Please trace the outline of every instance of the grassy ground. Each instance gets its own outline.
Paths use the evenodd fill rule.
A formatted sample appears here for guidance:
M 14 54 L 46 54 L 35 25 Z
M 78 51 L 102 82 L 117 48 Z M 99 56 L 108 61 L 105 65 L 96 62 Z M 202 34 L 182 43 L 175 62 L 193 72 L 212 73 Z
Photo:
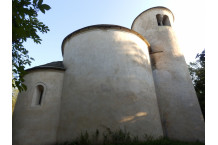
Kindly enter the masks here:
M 120 130 L 113 132 L 109 129 L 107 129 L 107 131 L 103 133 L 101 138 L 104 138 L 100 141 L 99 142 L 99 137 L 100 135 L 98 130 L 96 130 L 96 132 L 94 135 L 90 136 L 87 132 L 83 133 L 81 133 L 80 137 L 72 141 L 63 143 L 55 144 L 56 145 L 204 145 L 204 143 L 198 142 L 186 142 L 174 140 L 172 140 L 165 138 L 154 139 L 151 137 L 145 135 L 145 140 L 143 141 L 139 141 L 137 137 L 131 137 L 131 136 L 128 132 Z

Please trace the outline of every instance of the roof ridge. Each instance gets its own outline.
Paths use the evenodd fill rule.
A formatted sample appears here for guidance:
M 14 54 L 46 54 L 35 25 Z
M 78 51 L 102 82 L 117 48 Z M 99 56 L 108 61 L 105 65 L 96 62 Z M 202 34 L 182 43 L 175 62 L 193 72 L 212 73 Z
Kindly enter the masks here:
M 29 71 L 39 69 L 52 69 L 65 70 L 65 68 L 63 64 L 63 61 L 55 61 L 41 65 L 30 68 L 25 70 L 25 71 Z

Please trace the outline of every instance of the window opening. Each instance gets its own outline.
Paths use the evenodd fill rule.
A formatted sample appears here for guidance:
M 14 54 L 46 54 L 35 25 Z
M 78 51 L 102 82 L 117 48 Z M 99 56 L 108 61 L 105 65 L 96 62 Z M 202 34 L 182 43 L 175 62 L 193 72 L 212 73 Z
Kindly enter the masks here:
M 162 15 L 160 14 L 158 14 L 156 15 L 158 26 L 162 26 Z
M 156 17 L 158 26 L 171 26 L 169 18 L 167 15 L 162 16 L 161 14 L 157 14 Z
M 42 103 L 42 101 L 44 93 L 44 86 L 42 85 L 37 85 L 35 88 L 34 92 L 32 105 L 35 106 L 41 105 Z
M 43 86 L 39 85 L 41 86 L 38 86 L 39 92 L 40 92 L 38 105 L 41 105 L 41 103 L 43 92 L 44 91 Z
M 171 26 L 169 18 L 167 15 L 164 15 L 163 18 L 163 25 L 166 26 Z

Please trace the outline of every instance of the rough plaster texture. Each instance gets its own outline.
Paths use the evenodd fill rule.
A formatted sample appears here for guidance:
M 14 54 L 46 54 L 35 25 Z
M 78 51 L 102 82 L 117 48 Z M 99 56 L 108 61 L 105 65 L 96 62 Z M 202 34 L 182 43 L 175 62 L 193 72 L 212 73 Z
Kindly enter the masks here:
M 112 130 L 125 129 L 131 133 L 131 134 L 139 136 L 141 139 L 144 134 L 148 134 L 158 138 L 163 135 L 159 112 L 156 97 L 149 57 L 147 44 L 135 34 L 118 30 L 109 29 L 105 30 L 99 29 L 92 30 L 81 33 L 71 38 L 65 43 L 64 52 L 64 58 L 63 62 L 66 69 L 64 79 L 62 99 L 61 106 L 60 125 L 58 133 L 58 141 L 65 141 L 76 137 L 82 132 L 88 131 L 90 133 L 94 133 L 97 129 L 102 132 L 109 128 Z
M 186 62 L 185 63 L 184 57 L 180 50 L 177 39 L 173 30 L 171 26 L 158 26 L 156 16 L 158 14 L 166 15 L 169 17 L 172 27 L 173 23 L 173 17 L 172 13 L 168 10 L 164 8 L 154 8 L 146 11 L 136 18 L 132 25 L 132 29 L 144 36 L 147 39 L 151 46 L 151 53 L 150 55 L 152 64 L 153 74 L 155 84 L 156 88 L 156 92 L 159 105 L 164 135 L 170 138 L 175 139 L 191 141 L 199 140 L 204 142 L 205 134 L 204 122 L 198 101 L 190 77 Z
M 13 145 L 43 145 L 52 143 L 56 143 L 57 129 L 59 121 L 60 102 L 61 97 L 64 71 L 56 70 L 36 70 L 28 73 L 25 77 L 25 83 L 27 86 L 27 91 L 19 94 L 18 98 L 13 115 L 12 125 Z M 40 106 L 33 106 L 32 103 L 33 98 L 36 87 L 38 84 L 42 84 L 45 88 L 43 97 L 42 102 Z

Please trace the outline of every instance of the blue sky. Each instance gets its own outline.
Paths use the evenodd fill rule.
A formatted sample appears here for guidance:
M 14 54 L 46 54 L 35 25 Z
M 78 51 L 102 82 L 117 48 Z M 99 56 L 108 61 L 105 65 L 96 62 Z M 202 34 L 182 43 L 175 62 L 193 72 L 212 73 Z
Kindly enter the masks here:
M 61 44 L 63 40 L 67 35 L 76 30 L 90 25 L 101 24 L 111 24 L 120 25 L 125 27 L 130 28 L 133 21 L 140 13 L 149 8 L 157 6 L 163 6 L 169 8 L 173 12 L 175 17 L 174 30 L 175 30 L 181 47 L 187 62 L 193 61 L 197 53 L 202 51 L 205 47 L 204 46 L 204 21 L 202 21 L 204 17 L 202 9 L 204 9 L 203 0 L 191 0 L 193 1 L 185 0 L 44 0 L 44 4 L 45 3 L 51 6 L 51 10 L 47 11 L 46 14 L 39 13 L 39 20 L 43 22 L 49 27 L 50 31 L 44 34 L 40 34 L 40 36 L 43 40 L 41 44 L 35 44 L 32 40 L 28 40 L 24 45 L 29 51 L 29 55 L 35 59 L 35 61 L 33 61 L 31 66 L 25 67 L 28 68 L 47 63 L 55 61 L 63 60 L 61 50 Z

